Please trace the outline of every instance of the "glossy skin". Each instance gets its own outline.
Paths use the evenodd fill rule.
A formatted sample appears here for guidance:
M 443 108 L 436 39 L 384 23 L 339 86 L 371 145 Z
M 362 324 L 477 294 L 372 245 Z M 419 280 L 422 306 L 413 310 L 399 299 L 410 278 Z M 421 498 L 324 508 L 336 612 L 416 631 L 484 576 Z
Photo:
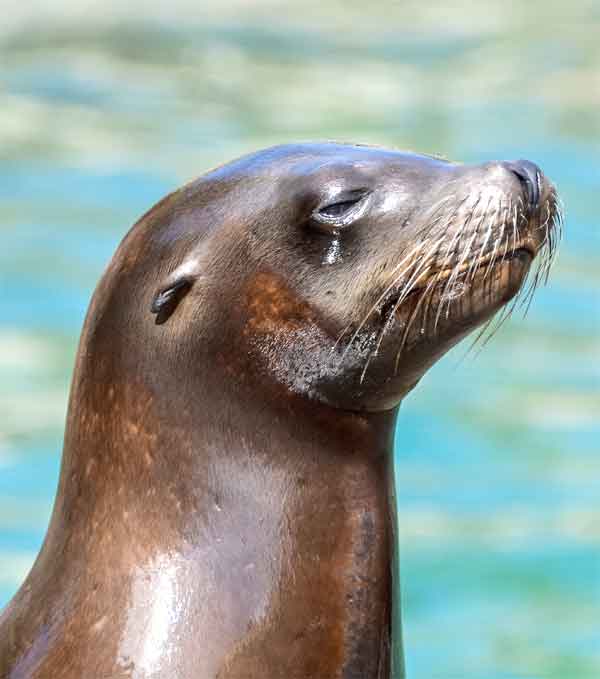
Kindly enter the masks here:
M 393 518 L 389 469 L 396 412 L 403 397 L 445 351 L 493 314 L 517 292 L 542 239 L 538 215 L 552 203 L 553 189 L 540 174 L 540 195 L 532 206 L 522 179 L 506 165 L 461 166 L 437 159 L 371 147 L 316 144 L 270 148 L 215 170 L 164 199 L 135 225 L 119 248 L 97 288 L 84 327 L 72 385 L 59 490 L 45 544 L 25 583 L 0 618 L 0 677 L 239 679 L 372 679 L 390 676 Z M 517 253 L 471 275 L 467 293 L 450 300 L 435 322 L 411 323 L 418 314 L 419 286 L 395 308 L 401 283 L 390 287 L 411 247 L 420 240 L 464 243 L 469 233 L 467 208 L 484 202 L 470 198 L 487 192 L 524 205 Z M 459 267 L 450 254 L 424 273 Z M 425 306 L 437 309 L 444 291 L 434 286 Z M 402 676 L 401 656 L 395 658 L 395 677 Z M 373 339 L 387 321 L 376 353 Z M 399 648 L 399 629 L 394 629 L 394 645 Z

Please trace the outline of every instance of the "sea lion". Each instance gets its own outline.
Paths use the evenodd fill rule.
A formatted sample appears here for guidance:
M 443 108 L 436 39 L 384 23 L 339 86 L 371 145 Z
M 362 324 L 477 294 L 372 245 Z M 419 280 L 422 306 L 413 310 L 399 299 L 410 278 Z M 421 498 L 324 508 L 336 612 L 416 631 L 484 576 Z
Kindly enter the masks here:
M 280 146 L 252 154 L 208 173 L 157 203 L 127 234 L 97 287 L 84 326 L 71 389 L 60 484 L 47 536 L 35 566 L 0 619 L 0 677 L 18 678 L 305 679 L 371 679 L 403 675 L 397 611 L 392 616 L 393 492 L 389 470 L 395 421 L 400 402 L 437 358 L 518 295 L 535 256 L 539 264 L 532 288 L 546 275 L 555 252 L 561 217 L 555 189 L 536 166 L 526 161 L 460 165 L 438 158 L 366 146 L 328 143 Z

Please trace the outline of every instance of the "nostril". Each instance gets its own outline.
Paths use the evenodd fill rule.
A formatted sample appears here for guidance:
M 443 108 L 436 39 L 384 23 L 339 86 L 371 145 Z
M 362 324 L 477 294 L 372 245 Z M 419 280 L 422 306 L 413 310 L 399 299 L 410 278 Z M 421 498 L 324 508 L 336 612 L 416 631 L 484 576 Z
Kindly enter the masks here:
M 525 160 L 520 160 L 506 163 L 506 167 L 515 174 L 523 186 L 525 195 L 531 209 L 535 210 L 539 208 L 542 186 L 542 174 L 539 168 L 532 162 Z

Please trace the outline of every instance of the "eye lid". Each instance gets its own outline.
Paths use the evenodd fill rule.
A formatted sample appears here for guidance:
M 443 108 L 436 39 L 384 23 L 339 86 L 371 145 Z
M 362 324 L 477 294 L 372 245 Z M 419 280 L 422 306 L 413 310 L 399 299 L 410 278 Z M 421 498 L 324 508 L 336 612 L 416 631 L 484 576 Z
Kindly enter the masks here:
M 342 229 L 350 224 L 363 214 L 368 202 L 367 199 L 373 191 L 369 188 L 362 187 L 358 188 L 342 190 L 334 195 L 329 197 L 321 202 L 313 212 L 312 217 L 314 221 L 330 228 Z

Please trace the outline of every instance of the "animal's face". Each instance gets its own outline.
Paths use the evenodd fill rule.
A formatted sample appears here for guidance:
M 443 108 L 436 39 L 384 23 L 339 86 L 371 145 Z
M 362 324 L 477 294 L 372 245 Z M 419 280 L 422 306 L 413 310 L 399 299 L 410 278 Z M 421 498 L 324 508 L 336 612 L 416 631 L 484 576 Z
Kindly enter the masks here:
M 394 406 L 432 364 L 457 341 L 488 320 L 521 290 L 536 255 L 540 266 L 532 279 L 532 290 L 546 274 L 556 249 L 560 216 L 555 190 L 537 167 L 526 161 L 465 166 L 430 157 L 370 147 L 325 144 L 279 147 L 249 156 L 219 169 L 179 193 L 174 206 L 158 232 L 167 246 L 174 242 L 179 249 L 177 266 L 162 284 L 153 307 L 159 322 L 171 321 L 170 314 L 187 314 L 202 323 L 203 310 L 216 301 L 221 311 L 210 313 L 227 326 L 228 313 L 236 318 L 241 350 L 265 373 L 292 390 L 346 409 L 380 409 Z

